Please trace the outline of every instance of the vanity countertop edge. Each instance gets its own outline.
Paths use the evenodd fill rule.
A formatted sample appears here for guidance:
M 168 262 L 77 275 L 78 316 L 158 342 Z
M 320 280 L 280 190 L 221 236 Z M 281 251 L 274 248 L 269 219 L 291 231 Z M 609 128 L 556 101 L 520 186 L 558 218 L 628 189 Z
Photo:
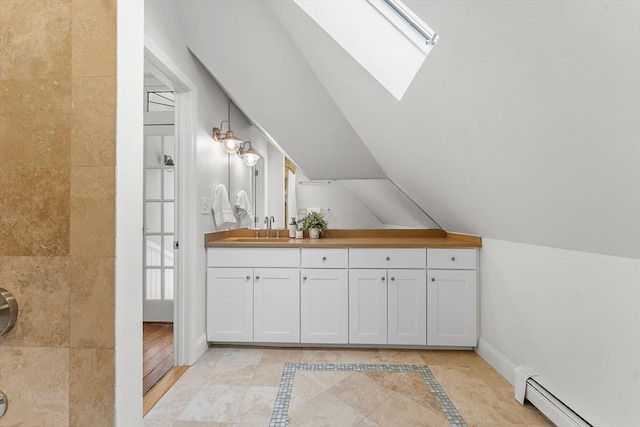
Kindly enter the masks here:
M 284 237 L 275 238 L 276 231 L 271 229 L 271 238 L 264 237 L 265 230 L 261 228 L 259 238 L 254 237 L 257 230 L 239 229 L 205 233 L 205 247 L 256 247 L 279 248 L 417 248 L 474 248 L 482 246 L 482 237 L 450 232 L 438 229 L 362 229 L 346 230 L 332 229 L 326 230 L 322 237 L 318 239 L 310 239 L 306 233 L 303 239 L 299 239 Z M 288 235 L 288 230 L 280 231 L 281 235 Z

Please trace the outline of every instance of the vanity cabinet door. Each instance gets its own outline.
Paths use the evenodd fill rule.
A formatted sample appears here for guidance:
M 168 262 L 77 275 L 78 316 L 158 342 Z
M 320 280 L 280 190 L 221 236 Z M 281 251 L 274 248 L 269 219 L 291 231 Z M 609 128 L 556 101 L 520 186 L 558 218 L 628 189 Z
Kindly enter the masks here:
M 254 268 L 254 342 L 263 342 L 296 343 L 300 342 L 300 282 L 299 269 L 287 268 L 283 269 L 273 268 Z
M 344 269 L 301 269 L 301 343 L 327 344 L 348 344 L 348 271 Z
M 403 345 L 426 345 L 427 341 L 426 324 L 427 326 L 427 297 L 426 270 L 389 269 L 387 276 L 388 298 L 388 344 Z
M 475 347 L 477 343 L 477 272 L 473 270 L 428 270 L 428 319 L 427 323 L 428 331 L 428 345 L 439 346 L 458 346 Z
M 349 343 L 356 344 L 387 344 L 387 271 L 378 269 L 350 269 L 349 274 Z
M 253 338 L 253 268 L 207 268 L 207 294 L 206 298 L 207 310 L 207 341 L 216 341 L 251 342 Z

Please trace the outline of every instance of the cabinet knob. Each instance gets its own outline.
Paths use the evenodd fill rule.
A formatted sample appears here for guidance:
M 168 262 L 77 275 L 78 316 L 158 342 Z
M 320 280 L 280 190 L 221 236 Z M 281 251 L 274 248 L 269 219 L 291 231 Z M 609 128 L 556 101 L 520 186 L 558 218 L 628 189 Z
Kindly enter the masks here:
M 454 255 L 452 258 L 451 256 L 451 261 L 455 261 L 456 259 Z
M 303 276 L 303 280 L 307 281 L 305 280 L 307 280 L 307 276 Z
M 431 280 L 433 282 L 437 281 L 436 280 L 435 277 L 432 277 Z
M 381 278 L 382 281 L 385 281 L 386 279 L 383 275 Z
M 386 260 L 389 261 L 390 259 L 389 255 L 388 257 L 387 255 Z
M 246 280 L 250 280 L 251 278 L 250 274 L 249 276 L 248 274 L 246 277 Z
M 395 281 L 395 277 L 392 276 L 390 279 L 391 281 Z
M 326 256 L 323 256 L 322 259 L 322 261 L 326 261 L 327 257 L 326 259 Z
M 260 276 L 257 275 L 255 278 L 256 280 L 260 279 Z

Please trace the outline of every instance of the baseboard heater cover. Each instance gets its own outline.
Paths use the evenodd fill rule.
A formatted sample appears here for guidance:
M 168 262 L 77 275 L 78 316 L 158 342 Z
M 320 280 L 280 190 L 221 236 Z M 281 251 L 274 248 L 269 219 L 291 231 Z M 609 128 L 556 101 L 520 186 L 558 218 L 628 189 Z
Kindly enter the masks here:
M 515 395 L 516 400 L 523 404 L 525 399 L 528 400 L 550 420 L 559 427 L 594 427 L 585 420 L 551 393 L 544 387 L 536 381 L 536 375 L 521 367 L 517 367 L 514 372 L 515 377 L 514 381 Z

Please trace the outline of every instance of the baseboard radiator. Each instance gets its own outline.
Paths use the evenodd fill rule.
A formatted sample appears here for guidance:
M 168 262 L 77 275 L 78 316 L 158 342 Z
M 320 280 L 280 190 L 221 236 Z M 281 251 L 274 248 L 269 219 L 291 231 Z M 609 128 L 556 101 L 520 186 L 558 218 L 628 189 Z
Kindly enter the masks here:
M 536 380 L 536 375 L 521 367 L 515 369 L 515 378 L 514 383 L 515 393 L 515 397 L 520 403 L 524 403 L 525 399 L 529 401 L 550 420 L 559 427 L 594 427 L 586 421 L 539 383 Z

